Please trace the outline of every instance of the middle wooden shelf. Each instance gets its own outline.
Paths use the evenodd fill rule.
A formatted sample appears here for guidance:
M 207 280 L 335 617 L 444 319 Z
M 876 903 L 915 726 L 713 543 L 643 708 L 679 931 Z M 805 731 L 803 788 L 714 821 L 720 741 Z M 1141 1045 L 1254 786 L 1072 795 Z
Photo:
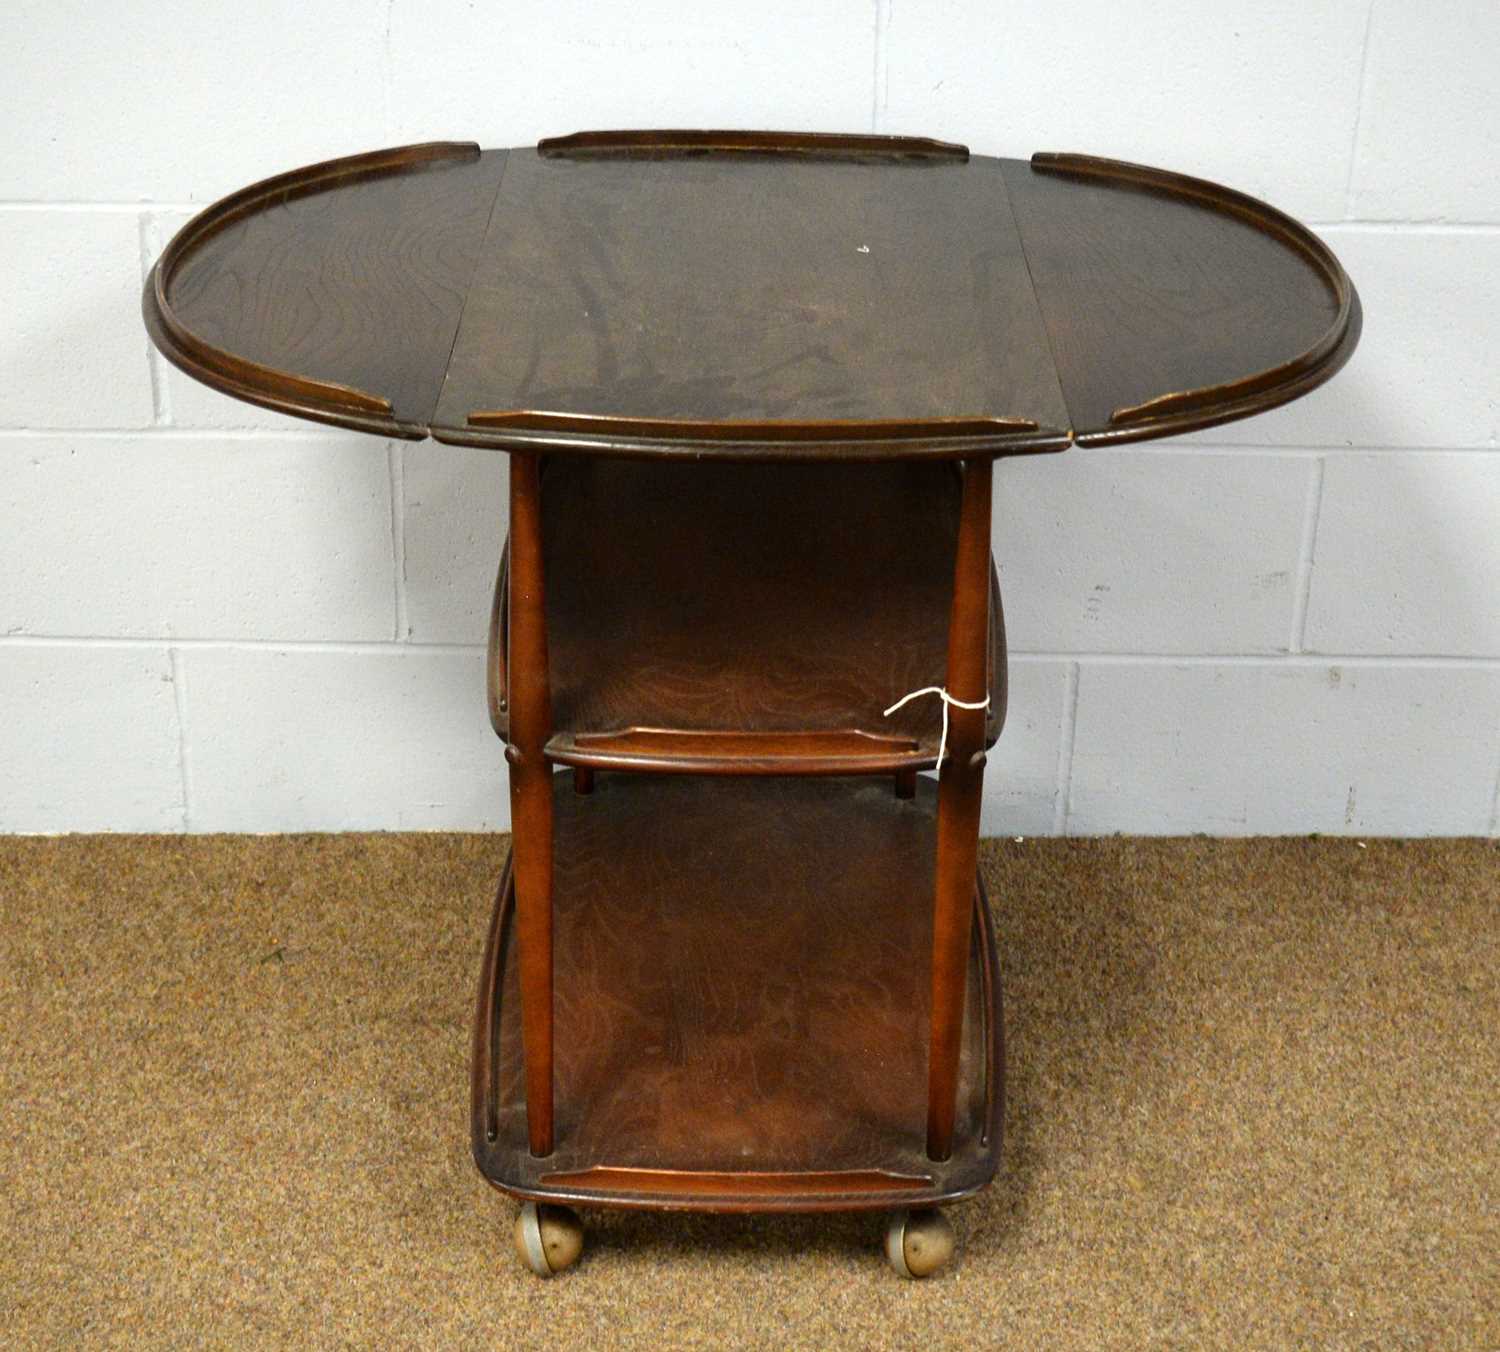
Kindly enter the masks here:
M 908 691 L 943 683 L 961 483 L 954 465 L 917 463 L 763 465 L 556 457 L 543 462 L 542 501 L 553 728 L 546 755 L 557 763 L 592 769 L 723 774 L 841 774 L 910 772 L 935 765 L 943 726 L 940 700 L 917 700 L 886 718 L 882 712 Z M 507 734 L 506 565 L 501 563 L 490 634 L 490 708 L 497 733 Z M 987 746 L 998 737 L 1005 711 L 1005 648 L 998 585 L 991 571 Z

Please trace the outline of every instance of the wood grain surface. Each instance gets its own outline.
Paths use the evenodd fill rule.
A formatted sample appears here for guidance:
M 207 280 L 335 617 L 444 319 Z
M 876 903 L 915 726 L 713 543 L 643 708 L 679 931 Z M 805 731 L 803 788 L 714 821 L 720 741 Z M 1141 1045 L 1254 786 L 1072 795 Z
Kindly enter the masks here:
M 976 160 L 839 160 L 749 156 L 645 159 L 550 157 L 515 149 L 474 280 L 433 427 L 443 441 L 514 446 L 548 433 L 470 424 L 471 414 L 540 412 L 702 422 L 785 420 L 795 422 L 1021 419 L 1051 432 L 994 429 L 988 441 L 1066 445 L 1067 419 L 997 162 Z M 690 442 L 700 454 L 725 454 L 724 439 L 647 433 L 635 438 L 640 452 Z M 771 455 L 778 441 L 752 429 L 740 437 Z M 584 433 L 547 442 L 560 451 L 592 442 Z M 849 454 L 848 436 L 830 438 L 825 454 Z M 934 442 L 969 440 L 939 426 Z
M 976 926 L 960 1077 L 959 1137 L 951 1161 L 934 1165 L 925 1154 L 929 952 L 931 947 L 936 791 L 925 778 L 910 802 L 871 780 L 740 779 L 715 783 L 683 776 L 601 776 L 592 796 L 576 797 L 566 775 L 555 775 L 556 1145 L 551 1157 L 537 1161 L 526 1147 L 516 956 L 497 907 L 476 1038 L 475 1150 L 485 1176 L 519 1195 L 727 1210 L 886 1206 L 971 1192 L 992 1176 L 999 1147 L 1001 1039 L 988 923 Z M 734 1176 L 716 1179 L 576 1178 L 600 1168 Z M 858 1177 L 871 1170 L 908 1179 L 905 1187 Z
M 1295 222 L 1255 201 L 1198 180 L 1085 157 L 1037 156 L 1032 163 L 1005 161 L 1003 169 L 1078 443 L 1083 445 L 1143 440 L 1241 418 L 1295 397 L 1331 376 L 1347 359 L 1359 337 L 1358 298 L 1337 260 Z M 1157 402 L 1198 392 L 1176 416 L 1130 418 Z M 1319 358 L 1277 380 L 1256 379 L 1326 347 Z
M 936 698 L 914 701 L 886 719 L 882 712 L 910 690 L 944 682 L 961 481 L 950 464 L 750 465 L 555 457 L 547 461 L 542 492 L 554 733 L 547 754 L 560 762 L 613 768 L 844 773 L 930 766 L 936 759 L 942 712 Z M 1005 631 L 996 587 L 991 598 L 988 743 L 998 737 L 1005 710 Z M 672 732 L 733 734 L 732 744 L 674 739 Z M 497 608 L 495 632 L 502 632 L 503 606 Z M 503 729 L 506 711 L 491 707 Z
M 153 338 L 172 361 L 218 390 L 297 415 L 379 433 L 515 450 L 744 459 L 972 458 L 1159 437 L 1248 415 L 1304 394 L 1340 369 L 1361 333 L 1359 297 L 1334 255 L 1307 229 L 1263 203 L 1201 179 L 1082 155 L 998 160 L 920 138 L 660 131 L 580 134 L 504 152 L 445 142 L 371 153 L 284 174 L 217 202 L 175 236 L 148 285 L 142 307 Z
M 476 152 L 401 162 L 374 171 L 328 172 L 259 192 L 217 215 L 214 207 L 200 216 L 199 236 L 164 280 L 164 295 L 172 316 L 201 343 L 260 366 L 353 389 L 390 405 L 384 418 L 332 412 L 325 420 L 390 434 L 425 437 L 507 155 L 505 151 Z M 300 416 L 317 416 L 318 401 L 289 399 L 274 382 L 257 389 L 256 375 L 208 367 L 209 380 L 228 392 Z M 202 378 L 202 349 L 165 340 L 158 323 L 152 334 L 169 357 Z M 154 316 L 148 287 L 148 323 Z

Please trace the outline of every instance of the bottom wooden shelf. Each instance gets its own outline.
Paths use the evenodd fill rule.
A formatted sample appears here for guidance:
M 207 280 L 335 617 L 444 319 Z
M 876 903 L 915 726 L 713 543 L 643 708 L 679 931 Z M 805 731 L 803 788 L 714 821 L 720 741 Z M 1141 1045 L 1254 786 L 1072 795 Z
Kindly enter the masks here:
M 1003 1062 L 999 974 L 988 909 L 978 882 L 960 1085 L 958 1138 L 951 1159 L 936 1163 L 925 1156 L 926 1082 L 936 791 L 925 778 L 912 800 L 897 800 L 888 780 L 601 775 L 593 794 L 575 795 L 568 775 L 555 775 L 555 1088 L 557 1143 L 553 1155 L 537 1159 L 527 1151 L 518 980 L 510 918 L 514 894 L 507 861 L 486 946 L 474 1040 L 473 1143 L 477 1165 L 489 1182 L 517 1198 L 588 1205 L 719 1211 L 807 1211 L 928 1206 L 974 1193 L 994 1175 L 1000 1146 Z

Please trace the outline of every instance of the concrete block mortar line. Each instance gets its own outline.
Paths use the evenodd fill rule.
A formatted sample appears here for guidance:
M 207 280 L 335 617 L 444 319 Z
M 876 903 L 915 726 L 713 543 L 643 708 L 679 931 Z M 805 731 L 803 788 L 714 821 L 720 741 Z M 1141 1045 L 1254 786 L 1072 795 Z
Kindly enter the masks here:
M 1352 212 L 1358 159 L 1359 141 L 1364 109 L 1366 105 L 1371 74 L 1369 58 L 1376 0 L 1367 0 L 1355 113 L 1352 131 L 1345 190 L 1345 217 L 1352 216 Z
M 395 641 L 405 645 L 409 636 L 409 623 L 406 581 L 406 550 L 404 530 L 404 458 L 402 442 L 392 440 L 388 445 L 391 544 L 393 571 Z
M 1328 652 L 1278 653 L 1203 653 L 1013 650 L 1007 654 L 1010 662 L 1045 662 L 1076 661 L 1089 665 L 1194 666 L 1316 668 L 1338 665 L 1354 668 L 1465 668 L 1500 671 L 1500 654 L 1395 654 Z
M 179 650 L 174 644 L 168 651 L 177 722 L 180 789 L 182 801 L 182 831 L 192 831 L 192 773 L 191 748 L 188 727 L 188 699 L 186 669 Z
M 14 634 L 0 634 L 0 649 L 27 647 L 66 647 L 106 649 L 149 649 L 159 651 L 165 642 L 184 652 L 200 650 L 216 651 L 239 650 L 250 652 L 290 652 L 364 657 L 377 656 L 396 656 L 416 658 L 451 656 L 484 656 L 485 644 L 436 643 L 398 643 L 394 641 L 323 640 L 228 637 L 164 637 L 45 634 Z
M 146 345 L 148 366 L 152 397 L 154 426 L 159 428 L 171 425 L 171 406 L 165 359 L 146 333 L 142 324 L 142 338 Z M 143 211 L 138 218 L 138 231 L 140 243 L 140 284 L 143 288 L 162 246 L 156 217 L 149 211 Z
M 1494 453 L 1500 444 L 1493 438 L 1464 445 L 1429 443 L 1372 443 L 1332 445 L 1285 445 L 1250 442 L 1145 441 L 1122 446 L 1071 446 L 1064 454 L 1071 456 L 1095 456 L 1119 459 L 1122 455 L 1239 456 L 1321 459 L 1333 456 L 1424 454 L 1464 455 Z
M 1075 446 L 1062 453 L 1072 457 L 1100 456 L 1117 461 L 1122 455 L 1255 456 L 1282 458 L 1323 458 L 1342 455 L 1389 454 L 1485 454 L 1500 451 L 1500 441 L 1492 438 L 1465 445 L 1438 443 L 1311 445 L 1283 445 L 1262 443 L 1145 441 L 1123 447 Z M 62 436 L 78 439 L 117 439 L 123 436 L 157 439 L 202 440 L 209 438 L 227 441 L 264 440 L 336 443 L 356 436 L 367 441 L 369 435 L 309 424 L 301 426 L 291 423 L 285 426 L 263 427 L 182 426 L 174 425 L 66 427 L 26 426 L 0 427 L 0 439 L 38 439 Z
M 1317 529 L 1321 506 L 1325 470 L 1324 459 L 1320 456 L 1314 460 L 1307 496 L 1294 592 L 1289 654 L 1297 654 L 1303 652 L 1308 609 L 1315 556 Z
M 1402 217 L 1350 217 L 1334 221 L 1316 222 L 1304 222 L 1309 228 L 1319 233 L 1326 231 L 1354 235 L 1380 234 L 1407 235 L 1415 234 L 1488 235 L 1500 232 L 1500 220 L 1474 220 L 1458 221 L 1446 219 Z
M 117 440 L 123 438 L 135 438 L 145 440 L 192 440 L 304 442 L 331 445 L 346 443 L 354 436 L 373 447 L 368 434 L 344 431 L 323 427 L 222 427 L 205 425 L 201 426 L 89 427 L 20 427 L 0 428 L 0 440 L 42 439 L 64 437 L 76 440 Z
M 889 88 L 889 59 L 888 38 L 892 7 L 895 0 L 873 0 L 874 7 L 873 24 L 873 36 L 872 105 L 870 129 L 872 133 L 879 132 L 883 125 L 888 104 Z
M 1067 664 L 1063 695 L 1063 714 L 1059 747 L 1057 779 L 1052 830 L 1053 835 L 1062 835 L 1066 833 L 1071 805 L 1071 789 L 1079 679 L 1079 662 L 1072 661 Z
M 395 0 L 385 0 L 383 8 L 383 23 L 381 56 L 382 110 L 386 140 L 389 145 L 395 143 L 394 95 L 394 65 L 392 31 Z
M 1459 220 L 1403 216 L 1381 217 L 1357 217 L 1349 216 L 1331 220 L 1305 219 L 1301 223 L 1318 232 L 1414 234 L 1500 234 L 1500 219 Z M 143 200 L 12 199 L 0 201 L 0 211 L 27 212 L 60 212 L 109 214 L 170 213 L 193 215 L 203 210 L 213 199 L 186 202 Z M 872 108 L 877 106 L 882 120 L 888 105 L 888 42 L 882 34 L 878 95 L 872 97 Z
M 131 201 L 75 199 L 12 199 L 0 201 L 0 210 L 30 212 L 64 211 L 84 213 L 118 214 L 122 213 L 161 212 L 196 213 L 206 206 L 208 202 L 177 202 L 142 199 Z
M 1251 654 L 1009 650 L 1008 661 L 1014 664 L 1075 662 L 1089 665 L 1196 666 L 1246 666 L 1318 668 L 1334 665 L 1356 668 L 1462 668 L 1500 672 L 1500 655 L 1395 654 L 1323 652 L 1293 654 L 1268 652 Z M 396 642 L 392 640 L 337 640 L 278 638 L 151 636 L 14 633 L 0 635 L 0 647 L 76 647 L 160 649 L 166 642 L 183 651 L 239 649 L 250 651 L 289 651 L 358 656 L 400 655 L 405 656 L 484 655 L 484 643 L 432 642 Z

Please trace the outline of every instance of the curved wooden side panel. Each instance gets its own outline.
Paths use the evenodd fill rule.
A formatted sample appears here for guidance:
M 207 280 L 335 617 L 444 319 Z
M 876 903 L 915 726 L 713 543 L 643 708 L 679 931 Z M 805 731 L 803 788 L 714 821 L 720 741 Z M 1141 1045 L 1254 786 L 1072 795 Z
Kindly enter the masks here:
M 486 670 L 487 704 L 490 723 L 497 736 L 504 742 L 508 737 L 509 726 L 508 631 L 508 583 L 510 543 L 508 533 L 503 546 L 492 604 L 489 627 Z
M 342 157 L 273 176 L 237 191 L 202 210 L 174 236 L 149 274 L 143 298 L 143 313 L 149 332 L 163 353 L 188 374 L 231 395 L 298 416 L 363 430 L 418 439 L 426 437 L 426 428 L 398 422 L 387 397 L 335 382 L 296 374 L 230 353 L 193 332 L 174 311 L 170 298 L 174 274 L 195 249 L 224 228 L 264 208 L 273 200 L 305 196 L 352 180 L 399 172 L 433 161 L 479 158 L 480 150 L 475 142 L 430 142 Z
M 976 871 L 975 920 L 975 946 L 981 991 L 980 1009 L 984 1018 L 983 1035 L 986 1072 L 984 1084 L 984 1130 L 980 1143 L 997 1157 L 1002 1147 L 1005 1097 L 1005 1043 L 1003 1005 L 1003 982 L 992 912 L 982 873 Z
M 990 561 L 989 602 L 989 623 L 986 665 L 985 687 L 990 696 L 990 703 L 986 711 L 985 747 L 986 751 L 996 743 L 1003 730 L 1008 708 L 1008 652 L 997 566 L 992 553 Z
M 539 140 L 536 151 L 543 156 L 634 156 L 643 157 L 696 154 L 741 154 L 967 160 L 969 156 L 968 146 L 929 138 L 862 134 L 762 131 L 752 130 L 626 129 L 585 131 Z
M 1289 215 L 1252 196 L 1203 179 L 1130 162 L 1077 154 L 1038 152 L 1029 162 L 1035 172 L 1085 178 L 1103 179 L 1196 202 L 1251 225 L 1302 256 L 1320 276 L 1335 302 L 1335 317 L 1315 343 L 1283 362 L 1230 381 L 1164 393 L 1111 411 L 1109 429 L 1077 432 L 1076 443 L 1086 445 L 1162 436 L 1253 413 L 1289 401 L 1330 377 L 1350 355 L 1360 330 L 1358 294 L 1338 258 L 1316 235 Z

